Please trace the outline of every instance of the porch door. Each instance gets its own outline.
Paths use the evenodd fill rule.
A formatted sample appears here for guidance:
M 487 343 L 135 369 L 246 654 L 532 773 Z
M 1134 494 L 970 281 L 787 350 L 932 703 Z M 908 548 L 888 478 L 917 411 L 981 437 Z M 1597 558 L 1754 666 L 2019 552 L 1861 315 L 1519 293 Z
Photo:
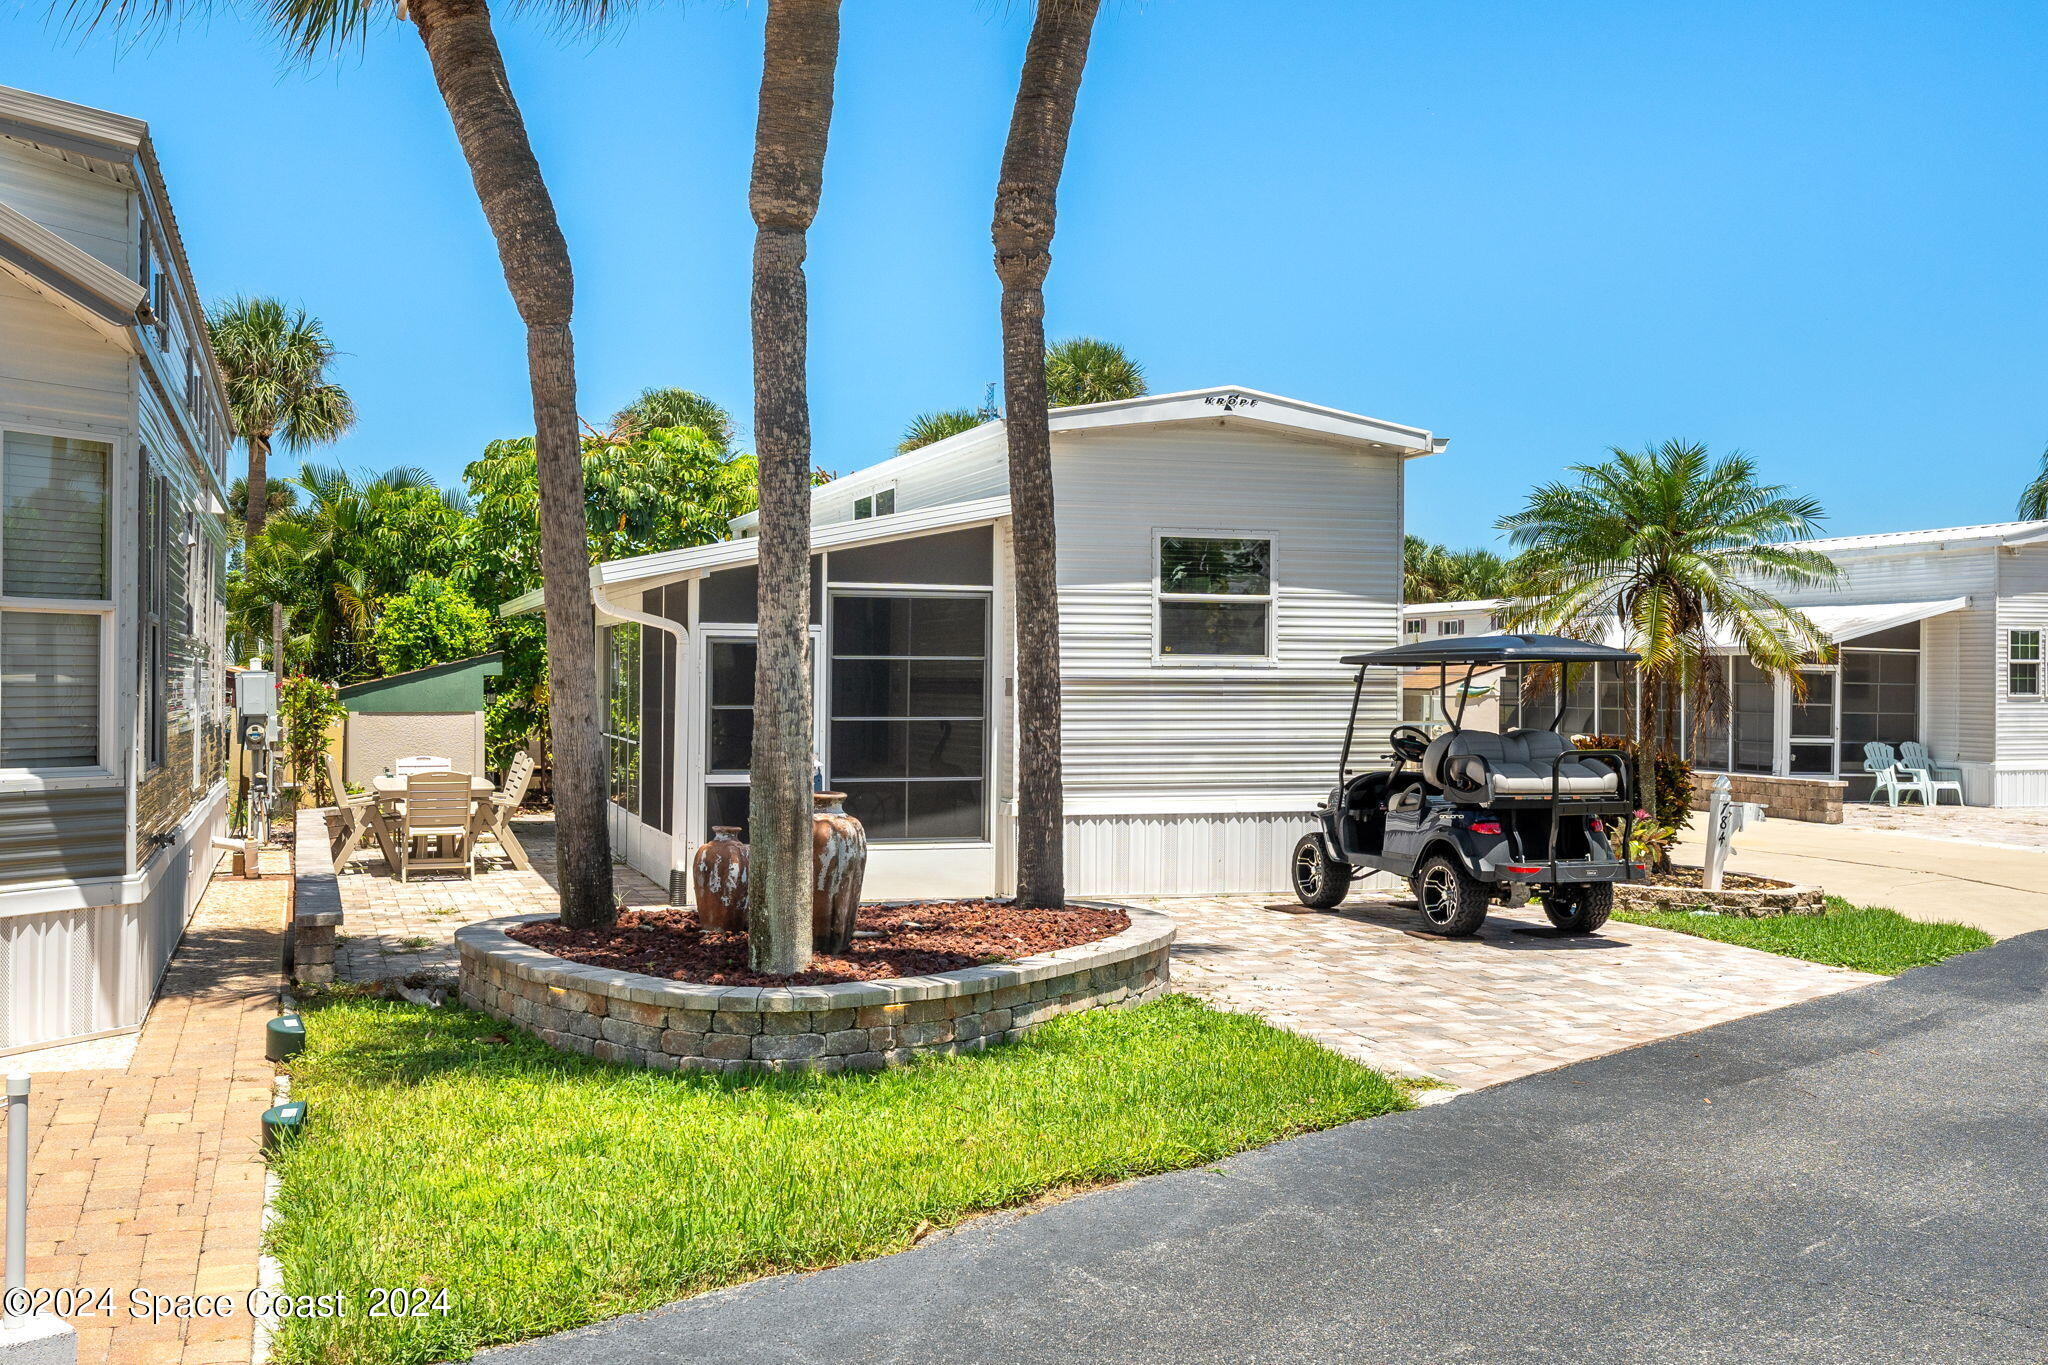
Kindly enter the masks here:
M 1798 682 L 1803 685 L 1803 694 L 1788 682 L 1784 688 L 1787 722 L 1783 732 L 1787 735 L 1783 771 L 1791 776 L 1832 777 L 1836 774 L 1836 755 L 1839 736 L 1838 671 L 1834 666 L 1812 665 L 1798 669 Z
M 697 836 L 708 839 L 713 826 L 739 827 L 741 841 L 748 841 L 751 753 L 753 738 L 755 673 L 758 649 L 752 631 L 723 634 L 707 632 L 703 648 L 704 750 L 703 826 Z M 823 696 L 822 679 L 817 676 L 817 632 L 812 631 L 814 718 L 822 711 L 815 700 Z M 813 751 L 819 747 L 817 730 L 814 723 Z

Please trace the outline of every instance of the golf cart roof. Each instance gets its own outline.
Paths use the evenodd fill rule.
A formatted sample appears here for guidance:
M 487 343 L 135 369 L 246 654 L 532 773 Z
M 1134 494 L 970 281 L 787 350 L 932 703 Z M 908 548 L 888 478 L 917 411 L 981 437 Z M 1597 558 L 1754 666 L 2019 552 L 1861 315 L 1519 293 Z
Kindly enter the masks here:
M 1498 634 L 1472 637 L 1451 637 L 1410 643 L 1383 650 L 1343 656 L 1341 662 L 1347 665 L 1411 666 L 1416 665 L 1489 665 L 1516 662 L 1543 663 L 1571 663 L 1638 660 L 1639 654 L 1608 646 L 1551 635 L 1529 634 Z

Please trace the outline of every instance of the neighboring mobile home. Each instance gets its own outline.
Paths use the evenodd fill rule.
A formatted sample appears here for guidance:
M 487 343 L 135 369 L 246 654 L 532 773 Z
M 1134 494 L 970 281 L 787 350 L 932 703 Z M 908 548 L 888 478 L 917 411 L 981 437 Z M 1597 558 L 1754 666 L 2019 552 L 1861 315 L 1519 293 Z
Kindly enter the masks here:
M 1334 778 L 1354 678 L 1340 654 L 1397 643 L 1405 460 L 1444 448 L 1428 431 L 1241 388 L 1217 388 L 1056 410 L 1051 421 L 1058 524 L 1068 884 L 1078 893 L 1276 891 L 1287 887 L 1287 855 Z M 815 489 L 812 629 L 819 765 L 868 830 L 871 896 L 990 895 L 1013 887 L 1015 814 L 1012 555 L 1004 426 L 995 421 Z M 597 565 L 592 582 L 608 645 L 615 836 L 634 865 L 669 883 L 713 825 L 745 825 L 753 691 L 754 545 L 748 516 L 728 542 Z M 1368 727 L 1385 731 L 1398 718 L 1394 679 L 1374 680 L 1364 699 Z M 504 608 L 533 609 L 536 593 Z
M 1810 616 L 1838 647 L 1835 660 L 1803 669 L 1803 690 L 1766 678 L 1728 645 L 1722 651 L 1730 709 L 1704 726 L 1693 761 L 1702 769 L 1749 779 L 1759 800 L 1802 783 L 1837 784 L 1850 800 L 1867 799 L 1872 782 L 1863 769 L 1865 743 L 1918 740 L 1961 786 L 1969 805 L 2048 807 L 2048 692 L 2043 689 L 2043 638 L 2048 629 L 2048 521 L 2030 521 L 1824 539 L 1807 543 L 1840 566 L 1842 580 L 1826 589 L 1777 589 L 1779 598 Z M 1566 708 L 1566 728 L 1587 733 L 1625 733 L 1629 726 L 1629 682 L 1593 671 L 1576 680 Z M 1403 612 L 1411 637 L 1437 634 L 1442 620 L 1471 621 L 1500 603 L 1416 604 Z M 1549 724 L 1556 702 L 1531 700 L 1528 724 Z M 1504 689 L 1504 724 L 1520 722 L 1512 679 Z
M 209 841 L 223 830 L 228 719 L 223 704 L 225 404 L 190 274 L 146 125 L 129 118 L 0 87 L 0 593 L 0 1052 L 135 1028 L 216 860 Z

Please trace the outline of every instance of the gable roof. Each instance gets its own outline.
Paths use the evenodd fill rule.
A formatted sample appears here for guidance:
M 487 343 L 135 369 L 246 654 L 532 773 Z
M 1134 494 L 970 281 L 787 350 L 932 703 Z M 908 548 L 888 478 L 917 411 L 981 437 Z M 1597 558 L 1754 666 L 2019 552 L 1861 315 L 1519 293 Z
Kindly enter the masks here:
M 1241 386 L 1218 386 L 1051 409 L 1050 429 L 1054 435 L 1199 421 L 1294 433 L 1334 443 L 1398 452 L 1405 460 L 1442 452 L 1449 440 L 1426 430 Z M 813 489 L 813 502 L 845 492 L 849 487 L 898 479 L 911 471 L 942 467 L 1004 438 L 1006 424 L 998 418 L 931 444 L 851 472 Z M 732 519 L 734 529 L 757 525 L 757 512 Z

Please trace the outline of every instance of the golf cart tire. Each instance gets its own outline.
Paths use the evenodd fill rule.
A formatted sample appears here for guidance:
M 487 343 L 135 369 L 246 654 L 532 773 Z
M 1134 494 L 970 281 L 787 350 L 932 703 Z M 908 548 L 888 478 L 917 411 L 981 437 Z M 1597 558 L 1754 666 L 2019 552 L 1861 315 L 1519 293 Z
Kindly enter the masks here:
M 1290 874 L 1293 890 L 1299 902 L 1306 907 L 1319 910 L 1333 909 L 1345 899 L 1355 874 L 1353 866 L 1330 858 L 1322 837 L 1316 833 L 1309 833 L 1298 841 L 1290 860 Z
M 1489 888 L 1470 874 L 1457 857 L 1439 851 L 1426 857 L 1409 883 L 1429 931 L 1447 937 L 1464 937 L 1476 934 L 1486 918 L 1492 898 Z
M 1544 895 L 1544 910 L 1552 925 L 1561 932 L 1569 934 L 1591 934 L 1607 923 L 1613 907 L 1613 885 L 1609 883 L 1586 883 L 1569 888 L 1549 888 Z

